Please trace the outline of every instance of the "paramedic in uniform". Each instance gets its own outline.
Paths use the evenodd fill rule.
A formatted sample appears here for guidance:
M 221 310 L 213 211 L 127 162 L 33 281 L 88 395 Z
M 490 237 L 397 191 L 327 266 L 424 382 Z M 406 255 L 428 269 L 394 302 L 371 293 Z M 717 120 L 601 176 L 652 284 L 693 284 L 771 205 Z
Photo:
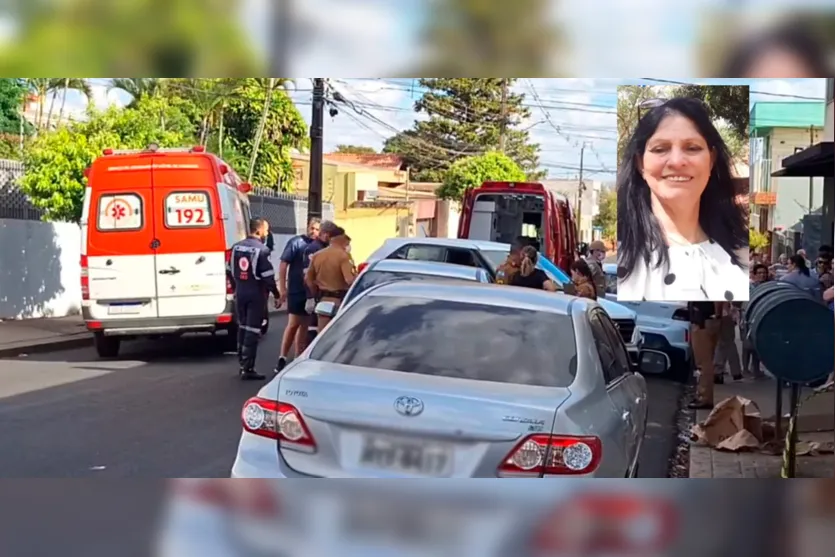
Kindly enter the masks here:
M 280 307 L 280 297 L 275 278 L 275 272 L 269 258 L 269 250 L 263 242 L 268 231 L 266 221 L 256 218 L 250 222 L 249 237 L 235 244 L 231 251 L 230 266 L 227 270 L 234 285 L 238 332 L 238 353 L 241 378 L 245 380 L 262 380 L 266 377 L 255 372 L 257 350 L 261 327 L 266 308 L 264 300 L 270 292 L 274 295 L 276 308 Z
M 305 282 L 315 302 L 324 301 L 334 302 L 337 308 L 345 297 L 356 276 L 356 270 L 352 259 L 349 253 L 350 238 L 346 235 L 344 229 L 337 227 L 330 235 L 330 241 L 328 247 L 312 255 L 309 267 L 305 277 Z M 319 315 L 318 320 L 318 328 L 319 334 L 329 322 L 330 318 Z

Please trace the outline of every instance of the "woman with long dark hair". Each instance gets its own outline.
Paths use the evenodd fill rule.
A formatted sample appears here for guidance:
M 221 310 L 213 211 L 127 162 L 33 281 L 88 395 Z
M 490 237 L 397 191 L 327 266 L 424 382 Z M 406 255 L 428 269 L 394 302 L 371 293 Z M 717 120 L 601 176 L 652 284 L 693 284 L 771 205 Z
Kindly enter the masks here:
M 729 151 L 702 101 L 688 98 L 675 98 L 658 102 L 641 118 L 627 146 L 617 177 L 618 248 L 618 299 L 626 301 L 743 301 L 749 299 L 748 260 L 748 229 L 743 208 L 737 204 Z

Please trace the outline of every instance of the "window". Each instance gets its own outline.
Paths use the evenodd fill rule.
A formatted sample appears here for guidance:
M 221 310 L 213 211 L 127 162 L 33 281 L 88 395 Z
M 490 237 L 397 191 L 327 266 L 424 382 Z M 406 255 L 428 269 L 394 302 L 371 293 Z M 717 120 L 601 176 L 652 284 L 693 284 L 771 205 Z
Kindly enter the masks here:
M 451 248 L 447 250 L 447 263 L 473 267 L 479 267 L 474 254 L 471 250 Z
M 617 294 L 617 280 L 618 282 L 617 276 L 613 274 L 608 273 L 604 276 L 606 276 L 606 294 Z
M 509 251 L 482 250 L 481 253 L 488 261 L 492 266 L 494 270 L 504 263 L 508 257 Z
M 617 371 L 618 366 L 612 342 L 601 320 L 599 313 L 595 311 L 590 314 L 590 323 L 594 340 L 603 370 L 605 382 L 609 384 L 623 374 Z
M 212 225 L 211 208 L 208 193 L 200 191 L 181 191 L 168 194 L 165 199 L 165 227 L 170 228 L 205 228 Z
M 312 359 L 332 363 L 428 375 L 547 387 L 565 387 L 571 384 L 576 374 L 576 351 L 573 324 L 569 316 L 523 309 L 469 303 L 405 297 L 370 296 L 359 300 L 334 321 L 318 340 L 310 355 Z
M 432 275 L 412 273 L 401 273 L 385 271 L 378 271 L 371 269 L 360 276 L 356 284 L 352 289 L 350 293 L 350 297 L 346 297 L 343 302 L 343 305 L 348 303 L 351 299 L 355 298 L 370 288 L 383 283 L 397 280 L 416 281 L 437 280 L 471 282 L 465 279 L 457 279 L 446 277 L 440 277 Z
M 399 249 L 392 258 L 411 260 L 426 261 L 445 262 L 446 254 L 446 249 L 440 246 L 418 245 L 412 244 Z
M 629 373 L 631 369 L 631 365 L 630 358 L 622 339 L 620 332 L 606 312 L 600 312 L 599 317 L 609 339 L 615 358 L 616 368 L 618 376 Z
M 99 231 L 123 231 L 140 230 L 143 226 L 143 200 L 138 194 L 124 194 L 102 195 L 99 200 L 96 223 Z

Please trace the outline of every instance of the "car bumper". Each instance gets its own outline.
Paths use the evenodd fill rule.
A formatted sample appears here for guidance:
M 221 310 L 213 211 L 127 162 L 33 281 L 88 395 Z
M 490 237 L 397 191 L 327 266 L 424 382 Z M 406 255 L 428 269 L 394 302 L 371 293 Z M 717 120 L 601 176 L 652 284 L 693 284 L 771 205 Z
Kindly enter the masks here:
M 211 315 L 161 318 L 157 317 L 132 319 L 128 318 L 116 318 L 96 319 L 91 315 L 89 307 L 82 307 L 82 317 L 89 331 L 102 333 L 106 336 L 129 336 L 175 334 L 194 332 L 212 332 L 220 330 L 227 330 L 235 325 L 234 302 L 229 301 L 221 314 Z

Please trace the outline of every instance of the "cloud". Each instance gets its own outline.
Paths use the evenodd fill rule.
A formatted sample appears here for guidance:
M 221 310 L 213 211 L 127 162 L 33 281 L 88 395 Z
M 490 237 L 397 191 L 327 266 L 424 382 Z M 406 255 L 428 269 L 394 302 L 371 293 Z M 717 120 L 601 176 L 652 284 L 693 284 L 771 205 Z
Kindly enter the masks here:
M 823 101 L 825 97 L 826 81 L 822 79 L 772 79 L 752 80 L 751 89 L 751 102 L 798 101 L 805 100 L 792 97 L 793 96 L 806 97 Z
M 347 67 L 351 73 L 365 76 L 389 74 L 395 66 L 402 66 L 402 61 L 409 56 L 411 39 L 403 32 L 404 22 L 397 4 L 370 0 L 305 0 L 295 2 L 292 27 L 299 40 L 294 42 L 288 55 L 289 68 L 292 74 L 308 74 L 311 67 L 323 75 L 344 75 Z
M 103 111 L 112 105 L 123 107 L 130 103 L 131 99 L 130 95 L 120 90 L 108 90 L 110 86 L 110 79 L 91 78 L 87 80 L 92 90 L 92 98 L 90 99 L 96 108 Z M 67 93 L 65 112 L 66 116 L 73 120 L 82 120 L 86 119 L 86 112 L 88 104 L 88 99 L 79 91 L 70 89 Z M 56 102 L 56 113 L 60 106 L 61 100 L 62 92 L 58 90 Z

